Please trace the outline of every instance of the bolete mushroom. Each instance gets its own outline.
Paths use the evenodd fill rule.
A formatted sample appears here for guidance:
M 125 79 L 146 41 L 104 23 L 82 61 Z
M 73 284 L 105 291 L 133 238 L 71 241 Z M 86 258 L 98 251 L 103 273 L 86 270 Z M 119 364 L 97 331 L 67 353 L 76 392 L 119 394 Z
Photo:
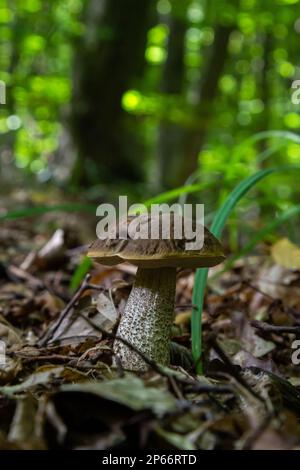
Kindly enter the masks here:
M 162 365 L 168 365 L 170 361 L 170 336 L 174 313 L 174 306 L 176 282 L 176 268 L 189 268 L 210 267 L 218 264 L 224 260 L 224 256 L 221 244 L 208 229 L 204 227 L 204 240 L 202 248 L 198 250 L 186 250 L 186 238 L 175 238 L 174 231 L 174 218 L 171 217 L 170 238 L 166 239 L 162 237 L 161 231 L 158 239 L 121 239 L 119 234 L 124 232 L 134 219 L 136 228 L 141 229 L 146 224 L 153 223 L 153 214 L 144 214 L 134 217 L 128 217 L 122 220 L 112 239 L 109 233 L 106 239 L 98 239 L 89 247 L 88 256 L 105 265 L 114 265 L 125 262 L 130 263 L 138 267 L 136 277 L 117 331 L 117 336 L 123 338 L 150 359 Z M 123 367 L 130 370 L 146 370 L 147 366 L 140 356 L 122 342 L 116 339 L 114 343 L 114 354 L 120 358 Z M 161 224 L 161 214 L 158 214 L 154 222 Z

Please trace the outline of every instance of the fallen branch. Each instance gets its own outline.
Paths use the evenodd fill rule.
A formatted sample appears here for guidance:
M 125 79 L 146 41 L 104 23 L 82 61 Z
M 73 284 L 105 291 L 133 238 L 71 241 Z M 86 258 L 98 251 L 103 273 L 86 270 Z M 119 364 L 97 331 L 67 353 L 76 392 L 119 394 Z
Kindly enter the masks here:
M 254 328 L 258 329 L 263 332 L 270 333 L 282 334 L 285 333 L 291 333 L 300 336 L 300 326 L 283 326 L 271 325 L 267 323 L 255 320 L 251 320 L 251 324 Z

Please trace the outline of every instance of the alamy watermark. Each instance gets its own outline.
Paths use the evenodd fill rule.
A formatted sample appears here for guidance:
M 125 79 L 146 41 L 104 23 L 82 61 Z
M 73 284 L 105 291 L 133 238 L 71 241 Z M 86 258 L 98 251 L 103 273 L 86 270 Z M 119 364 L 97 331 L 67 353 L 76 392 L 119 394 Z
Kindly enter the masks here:
M 300 104 L 300 80 L 294 80 L 291 86 L 294 91 L 292 93 L 291 99 L 292 103 L 296 105 Z
M 299 365 L 300 363 L 300 340 L 294 340 L 291 346 L 294 351 L 292 354 L 291 359 L 292 363 L 295 365 Z
M 2 104 L 6 104 L 6 85 L 4 81 L 0 80 L 0 105 Z
M 102 218 L 97 224 L 96 231 L 97 237 L 102 240 L 109 239 L 141 239 L 145 240 L 168 239 L 185 240 L 185 250 L 199 250 L 203 247 L 204 239 L 204 204 L 186 204 L 182 205 L 178 204 L 153 204 L 149 207 L 142 204 L 133 204 L 128 208 L 128 200 L 127 196 L 119 196 L 118 209 L 112 204 L 107 203 L 99 205 L 96 211 L 96 215 Z M 124 219 L 131 214 L 135 216 L 131 219 L 129 219 L 128 223 L 124 223 Z
M 0 367 L 6 364 L 6 343 L 4 341 L 0 340 Z

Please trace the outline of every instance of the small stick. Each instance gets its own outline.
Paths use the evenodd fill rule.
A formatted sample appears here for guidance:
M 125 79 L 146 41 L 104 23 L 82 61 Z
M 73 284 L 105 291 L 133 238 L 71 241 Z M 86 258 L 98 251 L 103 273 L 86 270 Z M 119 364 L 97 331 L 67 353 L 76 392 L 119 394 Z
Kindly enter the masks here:
M 189 303 L 191 304 L 179 304 L 175 305 L 175 309 L 179 309 L 177 310 L 184 309 L 193 309 L 197 310 L 199 307 L 196 305 Z
M 76 358 L 58 354 L 53 354 L 37 356 L 29 356 L 18 354 L 15 355 L 28 363 L 34 362 L 45 361 L 53 362 L 51 361 L 65 362 L 69 362 Z
M 45 286 L 41 280 L 35 277 L 34 276 L 23 269 L 19 267 L 12 265 L 11 264 L 8 268 L 8 273 L 13 276 L 14 276 L 23 281 L 30 283 L 32 287 L 37 288 L 45 288 Z
M 50 340 L 70 311 L 76 304 L 84 291 L 90 289 L 106 290 L 105 288 L 91 284 L 89 282 L 91 275 L 87 274 L 80 287 L 71 300 L 63 310 L 55 324 L 40 338 L 39 343 L 40 346 L 44 346 Z M 152 360 L 125 339 L 109 332 L 97 325 L 83 314 L 78 311 L 78 315 L 83 318 L 86 322 L 96 330 L 104 334 L 111 339 L 120 341 L 137 354 L 155 371 L 170 380 L 170 374 L 163 369 L 159 364 Z M 207 384 L 200 384 L 197 380 L 185 379 L 174 377 L 177 382 L 186 386 L 195 387 L 194 390 L 200 393 L 224 393 L 233 392 L 232 387 L 228 385 L 220 386 L 215 386 Z
M 284 305 L 284 304 L 280 298 L 276 298 L 263 291 L 259 288 L 251 283 L 251 282 L 247 280 L 243 280 L 242 283 L 255 291 L 259 293 L 263 296 L 268 299 L 273 303 L 278 302 L 280 305 L 283 311 L 295 317 L 299 316 L 299 312 L 295 309 L 291 307 Z M 278 284 L 283 286 L 284 287 L 289 287 L 281 284 Z
M 250 450 L 258 439 L 268 426 L 273 418 L 272 414 L 268 414 L 265 418 L 257 427 L 252 433 L 246 440 L 243 445 L 242 450 Z
M 72 308 L 76 305 L 84 291 L 88 289 L 95 289 L 103 291 L 106 290 L 105 288 L 95 285 L 89 283 L 91 276 L 90 274 L 87 274 L 84 279 L 80 287 L 70 301 L 62 311 L 59 317 L 55 323 L 42 335 L 38 342 L 39 346 L 45 346 L 50 339 L 51 339 L 58 328 L 69 313 Z
M 272 302 L 275 302 L 281 300 L 276 298 L 275 298 L 270 295 L 251 283 L 251 282 L 245 279 L 241 283 L 247 286 L 253 290 L 257 292 L 263 296 L 268 299 Z
M 265 322 L 257 321 L 258 320 L 253 320 L 252 319 L 251 324 L 254 328 L 258 329 L 263 332 L 272 333 L 276 333 L 280 334 L 285 333 L 291 333 L 296 335 L 300 335 L 300 326 L 283 326 L 271 325 Z
M 220 358 L 226 365 L 228 368 L 230 373 L 240 385 L 241 385 L 254 397 L 265 405 L 265 402 L 263 398 L 257 393 L 253 390 L 251 388 L 238 371 L 227 355 L 223 350 L 218 343 L 215 338 L 210 339 L 210 343 L 212 347 Z
M 224 393 L 233 392 L 233 388 L 229 385 L 215 386 L 207 384 L 201 384 L 195 380 L 184 379 L 170 375 L 167 371 L 153 360 L 149 358 L 137 348 L 125 339 L 119 336 L 109 332 L 97 325 L 83 314 L 79 311 L 79 315 L 91 326 L 103 334 L 105 334 L 108 338 L 122 342 L 129 348 L 143 359 L 145 363 L 149 365 L 155 371 L 168 379 L 173 378 L 178 382 L 182 384 L 193 388 L 193 392 L 194 391 L 205 393 L 213 393 L 211 392 Z

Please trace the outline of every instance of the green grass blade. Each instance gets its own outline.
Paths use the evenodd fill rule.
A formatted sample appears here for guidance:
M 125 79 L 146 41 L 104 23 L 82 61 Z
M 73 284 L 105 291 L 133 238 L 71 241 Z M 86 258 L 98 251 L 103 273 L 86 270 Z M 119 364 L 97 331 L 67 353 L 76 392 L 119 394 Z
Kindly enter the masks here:
M 274 130 L 270 130 L 272 131 L 263 131 L 253 135 L 245 142 L 250 143 L 255 143 L 259 141 L 271 138 L 275 138 L 284 139 L 291 141 L 295 143 L 300 144 L 300 136 L 294 132 L 288 131 Z
M 282 166 L 261 170 L 242 181 L 229 195 L 215 216 L 213 223 L 210 230 L 218 238 L 220 238 L 226 222 L 232 211 L 241 198 L 253 187 L 264 178 L 269 175 L 277 172 L 299 170 L 300 166 L 298 165 Z M 205 290 L 208 274 L 208 269 L 206 268 L 196 270 L 192 302 L 195 308 L 193 308 L 191 325 L 192 333 L 192 352 L 196 367 L 198 373 L 202 373 L 202 365 L 201 361 L 202 347 L 202 315 Z
M 165 192 L 158 195 L 145 201 L 143 204 L 147 207 L 151 206 L 151 204 L 158 204 L 169 201 L 179 198 L 182 194 L 191 194 L 210 187 L 215 183 L 213 182 L 206 182 L 208 183 L 189 184 L 176 189 Z
M 237 260 L 246 255 L 250 253 L 260 241 L 264 240 L 267 235 L 273 232 L 284 223 L 295 216 L 300 214 L 300 204 L 289 209 L 268 224 L 259 231 L 256 234 L 239 252 L 239 253 L 231 257 L 229 261 L 225 263 L 225 267 L 211 278 L 214 279 L 220 276 L 225 272 L 231 268 Z
M 71 204 L 64 204 L 49 206 L 41 206 L 14 210 L 0 215 L 0 221 L 12 220 L 20 218 L 36 216 L 51 212 L 59 211 L 66 212 L 85 212 L 89 213 L 96 214 L 96 206 L 88 204 L 79 204 L 73 203 Z
M 274 172 L 274 169 L 269 169 L 261 170 L 247 178 L 237 185 L 235 189 L 229 195 L 224 203 L 217 212 L 211 227 L 211 231 L 217 238 L 220 237 L 225 226 L 227 220 L 231 212 L 242 197 L 254 186 L 262 179 L 270 174 Z
M 72 276 L 70 283 L 70 290 L 71 292 L 75 292 L 77 290 L 85 276 L 89 271 L 92 265 L 92 259 L 88 257 L 84 257 L 81 262 L 77 267 L 75 271 Z
M 264 162 L 278 151 L 282 149 L 288 143 L 285 141 L 290 141 L 300 145 L 300 137 L 296 134 L 292 132 L 288 131 L 274 131 L 268 131 L 260 132 L 255 134 L 238 145 L 234 153 L 236 155 L 232 157 L 230 167 L 234 167 L 235 162 L 238 163 L 240 159 L 241 149 L 248 145 L 248 146 L 256 143 L 262 140 L 269 138 L 280 139 L 280 141 L 273 145 L 268 148 L 257 155 L 256 161 L 259 166 L 263 162 Z M 202 177 L 202 172 L 198 169 L 189 176 L 184 184 L 183 188 L 192 185 L 196 186 L 195 182 Z M 178 203 L 182 205 L 187 202 L 186 201 L 189 192 L 185 191 L 180 194 Z M 209 184 L 213 183 L 213 181 Z M 225 177 L 226 180 L 226 174 Z

